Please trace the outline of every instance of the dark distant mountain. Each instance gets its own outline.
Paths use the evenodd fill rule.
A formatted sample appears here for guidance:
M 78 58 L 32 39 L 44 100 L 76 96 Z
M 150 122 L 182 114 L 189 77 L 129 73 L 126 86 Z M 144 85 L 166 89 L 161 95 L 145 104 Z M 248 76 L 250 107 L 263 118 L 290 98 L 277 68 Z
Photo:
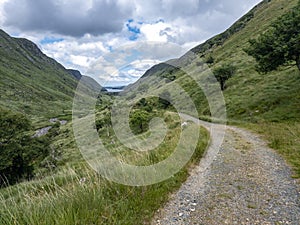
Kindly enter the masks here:
M 107 91 L 105 87 L 100 87 L 102 86 L 98 84 L 98 82 L 91 77 L 83 75 L 82 75 L 80 71 L 72 69 L 67 69 L 68 73 L 73 76 L 78 80 L 80 80 L 86 84 L 89 87 L 93 90 L 98 91 L 100 90 L 105 92 L 106 91 Z
M 80 71 L 72 69 L 67 69 L 68 72 L 78 80 L 80 80 L 82 77 L 82 73 L 81 75 Z

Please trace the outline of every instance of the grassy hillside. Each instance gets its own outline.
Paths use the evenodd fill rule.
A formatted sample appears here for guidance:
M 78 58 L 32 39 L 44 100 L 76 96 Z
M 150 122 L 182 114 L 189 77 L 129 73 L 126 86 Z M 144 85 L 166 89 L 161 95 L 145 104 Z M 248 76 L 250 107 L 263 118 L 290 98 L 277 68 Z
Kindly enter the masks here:
M 66 110 L 71 110 L 71 106 L 74 91 L 81 76 L 80 71 L 67 70 L 61 65 L 53 59 L 45 56 L 35 44 L 28 40 L 21 38 L 15 38 L 11 37 L 0 29 L 0 106 L 6 108 L 33 116 L 45 116 L 48 118 L 62 113 Z M 89 80 L 90 87 L 94 81 Z
M 244 50 L 249 45 L 248 40 L 256 37 L 268 29 L 271 23 L 297 4 L 297 0 L 274 0 L 270 1 L 263 1 L 224 32 L 210 39 L 204 43 L 194 48 L 189 52 L 180 58 L 175 60 L 175 64 L 180 66 L 189 64 L 195 68 L 197 63 L 193 59 L 192 53 L 197 55 L 202 61 L 206 62 L 208 58 L 213 58 L 213 63 L 208 64 L 212 71 L 224 64 L 230 64 L 235 66 L 237 70 L 234 76 L 226 82 L 226 89 L 223 93 L 225 97 L 227 111 L 229 120 L 236 120 L 253 122 L 264 121 L 289 121 L 287 120 L 299 121 L 300 117 L 300 94 L 299 90 L 300 78 L 300 74 L 296 66 L 292 64 L 282 67 L 278 70 L 267 74 L 259 74 L 255 69 L 255 60 L 246 54 Z M 157 75 L 166 78 L 171 75 L 177 78 L 175 82 L 183 86 L 193 99 L 197 106 L 200 115 L 209 116 L 209 109 L 204 95 L 188 76 L 183 75 L 181 70 L 171 69 L 169 65 L 165 64 L 155 66 L 145 73 L 144 78 L 153 75 Z M 201 76 L 200 72 L 197 76 Z
M 100 91 L 101 87 L 96 81 L 89 77 L 81 75 L 79 71 L 66 69 L 53 59 L 46 56 L 40 50 L 33 42 L 22 38 L 13 38 L 8 35 L 0 29 L 0 119 L 2 132 L 0 136 L 1 160 L 1 178 L 4 172 L 7 179 L 10 170 L 17 170 L 17 164 L 20 164 L 20 171 L 24 172 L 20 163 L 15 163 L 16 159 L 21 154 L 22 161 L 32 170 L 27 177 L 31 177 L 40 171 L 46 169 L 49 173 L 49 164 L 56 166 L 70 160 L 63 146 L 57 146 L 55 142 L 68 143 L 68 139 L 73 139 L 72 133 L 72 129 L 64 129 L 57 124 L 50 122 L 49 118 L 58 118 L 66 120 L 70 123 L 71 117 L 73 97 L 79 80 L 84 83 L 87 92 Z M 52 127 L 46 135 L 40 138 L 31 139 L 36 130 L 45 127 Z M 20 125 L 23 120 L 28 122 L 27 128 Z M 21 175 L 19 179 L 9 179 L 15 182 L 24 177 Z M 73 152 L 78 150 L 72 145 Z M 59 155 L 63 152 L 63 160 Z M 16 164 L 13 169 L 11 164 Z M 75 140 L 69 140 L 73 143 Z
M 223 92 L 226 104 L 227 118 L 229 122 L 250 128 L 263 135 L 273 148 L 277 149 L 295 169 L 297 178 L 300 176 L 300 155 L 299 151 L 300 139 L 299 123 L 300 119 L 300 74 L 294 62 L 281 67 L 277 70 L 266 74 L 259 74 L 255 69 L 256 61 L 244 51 L 249 45 L 249 40 L 257 37 L 268 29 L 273 22 L 292 8 L 297 5 L 298 0 L 265 0 L 260 3 L 227 30 L 193 49 L 180 58 L 170 61 L 170 64 L 174 63 L 180 67 L 189 67 L 196 72 L 196 77 L 199 81 L 210 71 L 200 68 L 199 58 L 207 64 L 211 71 L 224 65 L 228 64 L 233 65 L 236 69 L 235 75 L 226 82 L 226 88 Z M 210 109 L 205 95 L 199 86 L 186 74 L 177 68 L 171 67 L 167 64 L 160 64 L 155 66 L 146 72 L 143 78 L 129 88 L 131 89 L 145 86 L 144 79 L 149 84 L 153 81 L 155 77 L 165 78 L 164 82 L 153 84 L 155 87 L 150 86 L 150 90 L 155 93 L 154 89 L 168 89 L 172 94 L 174 84 L 180 85 L 190 96 L 198 109 L 199 117 L 209 119 L 210 115 Z M 185 101 L 182 101 L 182 109 L 186 105 Z M 177 97 L 182 93 L 180 92 Z
M 227 82 L 227 89 L 224 93 L 227 105 L 228 114 L 229 118 L 244 120 L 255 122 L 263 120 L 270 121 L 280 121 L 295 120 L 299 121 L 300 117 L 300 94 L 299 90 L 300 78 L 300 74 L 296 66 L 292 65 L 282 67 L 278 70 L 267 74 L 258 74 L 255 70 L 255 60 L 244 52 L 243 49 L 247 48 L 249 38 L 255 38 L 265 31 L 274 20 L 283 14 L 292 7 L 296 5 L 298 1 L 294 0 L 285 1 L 275 0 L 270 1 L 265 1 L 254 9 L 253 17 L 242 30 L 234 34 L 221 45 L 211 49 L 211 54 L 215 61 L 213 68 L 225 63 L 229 63 L 235 65 L 237 69 L 236 75 Z
M 217 67 L 225 63 L 230 63 L 236 66 L 237 70 L 236 75 L 227 81 L 227 88 L 224 93 L 229 121 L 236 122 L 241 125 L 260 133 L 268 141 L 270 146 L 278 151 L 294 169 L 295 173 L 295 177 L 300 177 L 300 132 L 299 128 L 300 114 L 300 74 L 294 62 L 282 67 L 275 71 L 264 74 L 257 73 L 255 69 L 256 61 L 242 50 L 248 47 L 248 39 L 255 38 L 269 28 L 270 24 L 286 12 L 297 4 L 297 0 L 274 0 L 270 1 L 264 1 L 252 10 L 253 18 L 246 25 L 243 29 L 235 33 L 222 44 L 213 47 L 204 53 L 205 57 L 210 54 L 215 60 L 212 69 Z

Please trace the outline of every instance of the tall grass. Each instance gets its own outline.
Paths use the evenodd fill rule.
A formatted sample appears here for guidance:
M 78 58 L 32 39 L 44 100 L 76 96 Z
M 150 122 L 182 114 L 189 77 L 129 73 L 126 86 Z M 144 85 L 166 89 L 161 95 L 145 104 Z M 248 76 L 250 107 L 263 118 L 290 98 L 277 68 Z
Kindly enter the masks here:
M 29 182 L 23 183 L 0 190 L 0 224 L 15 224 L 22 225 L 26 224 L 30 225 L 39 224 L 39 225 L 58 224 L 71 225 L 78 224 L 145 224 L 149 223 L 155 212 L 167 201 L 169 194 L 179 188 L 188 176 L 188 170 L 198 162 L 207 146 L 208 140 L 208 132 L 202 128 L 200 130 L 201 139 L 199 139 L 198 145 L 193 157 L 187 165 L 179 172 L 166 181 L 153 185 L 142 187 L 132 187 L 110 182 L 101 177 L 84 163 L 63 170 L 55 175 L 42 179 Z M 150 157 L 146 155 L 142 158 L 146 165 L 146 160 L 161 160 L 165 156 L 161 153 L 164 149 L 159 149 L 154 157 Z M 174 142 L 177 136 L 170 136 L 170 143 Z M 169 145 L 165 145 L 165 151 L 169 153 Z M 141 155 L 135 159 L 141 161 Z

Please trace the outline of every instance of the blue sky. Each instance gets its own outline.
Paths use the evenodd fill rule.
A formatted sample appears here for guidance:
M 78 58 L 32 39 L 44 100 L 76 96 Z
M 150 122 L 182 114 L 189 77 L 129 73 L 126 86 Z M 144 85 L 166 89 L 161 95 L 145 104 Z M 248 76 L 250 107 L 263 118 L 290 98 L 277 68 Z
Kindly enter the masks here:
M 29 0 L 0 0 L 0 27 L 11 35 L 28 38 L 36 43 L 48 55 L 54 58 L 66 67 L 80 70 L 84 74 L 92 76 L 100 82 L 112 85 L 131 83 L 144 73 L 152 64 L 171 58 L 178 57 L 191 48 L 201 43 L 214 35 L 223 31 L 260 1 L 260 0 L 188 0 L 183 1 L 173 0 L 153 0 L 149 1 L 139 0 L 45 0 L 41 1 Z M 128 61 L 120 49 L 139 49 L 140 54 L 131 54 Z M 114 55 L 114 65 L 104 59 L 110 55 Z M 107 68 L 108 73 L 101 73 L 101 68 Z M 130 68 L 123 71 L 118 71 L 121 67 Z M 109 72 L 118 70 L 114 75 Z
M 64 39 L 62 38 L 51 37 L 50 35 L 50 37 L 46 36 L 47 37 L 43 37 L 45 38 L 39 42 L 41 45 L 50 44 L 54 44 L 52 43 L 64 41 Z
M 128 31 L 132 33 L 130 37 L 129 35 L 129 40 L 132 41 L 136 41 L 141 33 L 140 28 L 133 23 L 136 22 L 132 19 L 129 19 L 127 22 L 126 26 L 128 30 Z M 141 22 L 136 23 L 140 25 L 144 23 Z

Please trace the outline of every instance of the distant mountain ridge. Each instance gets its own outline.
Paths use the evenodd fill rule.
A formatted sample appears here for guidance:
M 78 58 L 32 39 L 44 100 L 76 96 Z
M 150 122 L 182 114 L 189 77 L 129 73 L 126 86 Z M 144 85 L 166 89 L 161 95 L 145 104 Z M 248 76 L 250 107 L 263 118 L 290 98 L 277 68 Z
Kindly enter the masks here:
M 102 91 L 107 91 L 105 87 L 103 87 L 97 83 L 97 81 L 92 78 L 88 76 L 82 75 L 80 71 L 72 69 L 67 69 L 67 72 L 71 75 L 76 79 L 79 81 L 83 82 L 91 89 L 97 91 L 101 90 Z
M 67 71 L 68 71 L 70 75 L 74 76 L 77 80 L 80 80 L 82 77 L 82 73 L 81 75 L 80 71 L 72 69 L 67 69 Z

